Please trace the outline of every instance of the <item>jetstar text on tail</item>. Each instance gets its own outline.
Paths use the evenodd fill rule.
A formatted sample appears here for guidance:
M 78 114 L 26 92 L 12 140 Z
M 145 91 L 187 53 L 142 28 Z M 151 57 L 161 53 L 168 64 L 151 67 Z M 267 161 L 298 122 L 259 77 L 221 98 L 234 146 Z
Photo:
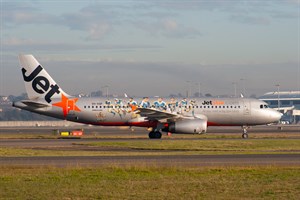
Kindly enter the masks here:
M 46 93 L 45 98 L 45 100 L 49 103 L 52 101 L 51 98 L 55 93 L 59 94 L 60 93 L 59 89 L 60 89 L 58 85 L 57 84 L 53 85 L 52 83 L 50 86 L 49 80 L 45 77 L 40 75 L 38 77 L 39 73 L 44 69 L 40 66 L 41 65 L 37 66 L 33 72 L 27 76 L 25 73 L 28 71 L 26 69 L 22 68 L 22 72 L 24 80 L 24 81 L 29 82 L 33 81 L 32 82 L 32 87 L 36 93 L 42 94 Z

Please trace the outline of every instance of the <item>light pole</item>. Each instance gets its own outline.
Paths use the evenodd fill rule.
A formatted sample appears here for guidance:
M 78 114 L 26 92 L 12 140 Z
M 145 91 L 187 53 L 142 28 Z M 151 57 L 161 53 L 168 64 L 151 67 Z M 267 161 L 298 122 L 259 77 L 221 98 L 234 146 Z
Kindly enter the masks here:
M 192 92 L 191 89 L 191 81 L 186 81 L 188 85 L 187 96 L 188 99 L 190 97 Z
M 199 82 L 197 83 L 198 87 L 198 92 L 200 98 L 201 96 L 201 83 Z
M 238 96 L 237 95 L 237 83 L 235 82 L 232 83 L 234 87 L 234 97 Z
M 106 98 L 108 98 L 108 90 L 109 86 L 107 85 L 106 85 L 101 88 L 106 88 Z
M 244 97 L 246 95 L 245 91 L 246 93 L 245 88 L 245 80 L 247 79 L 241 78 L 240 81 L 242 82 L 243 92 Z
M 280 104 L 280 93 L 279 95 L 280 88 L 280 84 L 276 84 L 275 86 L 277 87 L 277 92 L 278 106 L 278 110 L 279 112 Z

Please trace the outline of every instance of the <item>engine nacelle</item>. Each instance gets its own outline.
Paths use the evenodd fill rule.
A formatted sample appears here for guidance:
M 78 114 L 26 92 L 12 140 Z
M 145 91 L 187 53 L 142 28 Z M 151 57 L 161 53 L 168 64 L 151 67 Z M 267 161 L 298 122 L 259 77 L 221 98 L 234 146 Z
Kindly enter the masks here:
M 169 123 L 168 132 L 175 133 L 194 134 L 198 134 L 205 133 L 207 129 L 207 120 L 201 119 L 183 119 L 185 120 L 181 120 L 174 122 Z

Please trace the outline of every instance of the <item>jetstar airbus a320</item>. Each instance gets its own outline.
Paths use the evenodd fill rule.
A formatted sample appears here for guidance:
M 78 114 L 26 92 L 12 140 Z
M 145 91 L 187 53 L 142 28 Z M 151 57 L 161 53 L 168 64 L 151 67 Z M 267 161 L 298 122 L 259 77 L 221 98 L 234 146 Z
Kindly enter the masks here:
M 209 98 L 177 99 L 173 98 L 167 99 L 146 97 L 137 99 L 129 98 L 118 99 L 96 98 L 79 98 L 71 96 L 64 92 L 60 86 L 55 82 L 38 61 L 31 55 L 20 55 L 19 57 L 21 68 L 26 90 L 28 95 L 28 100 L 24 100 L 13 103 L 13 106 L 22 109 L 44 115 L 80 123 L 104 126 L 127 126 L 148 127 L 153 129 L 149 134 L 149 138 L 161 138 L 161 131 L 173 133 L 194 134 L 198 134 L 205 133 L 208 126 L 242 126 L 242 138 L 248 138 L 247 127 L 254 125 L 261 125 L 276 122 L 281 118 L 281 113 L 269 108 L 265 102 L 256 99 L 240 98 Z

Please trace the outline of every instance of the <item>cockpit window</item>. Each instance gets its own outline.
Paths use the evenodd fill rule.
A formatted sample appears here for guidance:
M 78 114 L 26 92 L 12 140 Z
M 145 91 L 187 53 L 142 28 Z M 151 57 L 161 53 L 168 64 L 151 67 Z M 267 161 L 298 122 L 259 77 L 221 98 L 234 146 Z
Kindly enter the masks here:
M 267 104 L 264 104 L 260 105 L 260 107 L 261 109 L 266 108 L 268 108 L 268 105 Z

